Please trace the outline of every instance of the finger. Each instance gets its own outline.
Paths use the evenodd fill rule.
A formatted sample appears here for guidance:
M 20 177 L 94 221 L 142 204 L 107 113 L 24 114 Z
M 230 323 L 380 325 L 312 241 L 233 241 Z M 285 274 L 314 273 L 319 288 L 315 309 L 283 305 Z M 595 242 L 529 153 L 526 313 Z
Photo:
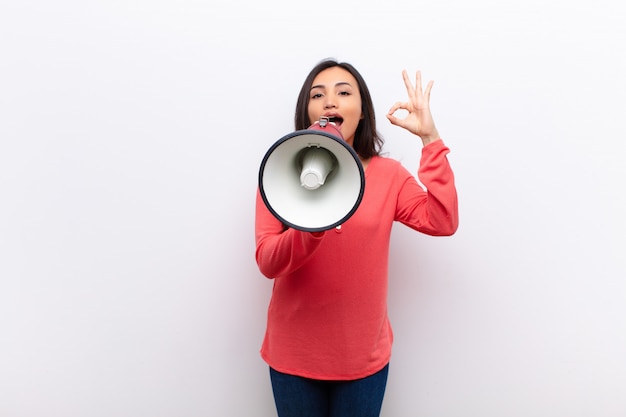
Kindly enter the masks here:
M 389 115 L 393 115 L 396 111 L 402 109 L 406 110 L 408 105 L 406 104 L 408 103 L 400 102 L 396 102 L 390 109 L 388 112 Z
M 422 86 L 421 75 L 421 71 L 418 70 L 416 73 L 416 92 L 420 97 L 422 94 Z
M 409 97 L 411 100 L 414 96 L 414 90 L 415 92 L 413 85 L 412 85 L 407 72 L 406 70 L 403 70 L 402 73 L 403 80 L 405 84 Z
M 406 103 L 400 102 L 396 102 L 390 109 L 386 116 L 387 116 L 388 119 L 392 124 L 397 125 L 401 124 L 402 120 L 394 115 L 397 111 L 402 109 L 406 109 Z
M 402 122 L 403 121 L 390 113 L 391 114 L 387 114 L 387 118 L 390 122 L 390 123 L 394 125 L 401 126 Z
M 429 102 L 430 98 L 431 91 L 434 84 L 434 82 L 432 79 L 428 84 L 424 93 L 424 97 L 425 97 L 427 103 Z

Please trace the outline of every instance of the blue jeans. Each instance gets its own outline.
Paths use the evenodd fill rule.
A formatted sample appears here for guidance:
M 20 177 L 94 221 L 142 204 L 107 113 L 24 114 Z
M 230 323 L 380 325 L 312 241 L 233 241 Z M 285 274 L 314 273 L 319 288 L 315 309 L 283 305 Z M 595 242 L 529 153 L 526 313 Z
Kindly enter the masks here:
M 270 368 L 270 375 L 278 417 L 379 417 L 386 387 L 389 365 L 386 365 L 383 369 L 372 375 L 361 379 L 348 381 L 327 381 L 310 379 L 282 373 Z

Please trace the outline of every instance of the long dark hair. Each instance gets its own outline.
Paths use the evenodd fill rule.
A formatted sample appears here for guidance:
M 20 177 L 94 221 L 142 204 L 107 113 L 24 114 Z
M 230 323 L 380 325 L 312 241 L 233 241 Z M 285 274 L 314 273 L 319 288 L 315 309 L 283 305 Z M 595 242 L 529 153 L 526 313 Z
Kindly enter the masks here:
M 350 63 L 340 62 L 334 59 L 325 59 L 316 65 L 310 72 L 304 82 L 298 97 L 295 114 L 295 130 L 301 130 L 306 129 L 311 126 L 312 122 L 309 118 L 308 111 L 308 106 L 310 99 L 310 91 L 315 77 L 321 72 L 329 68 L 335 67 L 339 67 L 349 72 L 357 80 L 362 103 L 362 112 L 363 118 L 360 120 L 356 130 L 353 145 L 355 152 L 361 157 L 366 159 L 379 154 L 384 142 L 376 127 L 375 113 L 370 93 L 365 81 L 358 71 Z

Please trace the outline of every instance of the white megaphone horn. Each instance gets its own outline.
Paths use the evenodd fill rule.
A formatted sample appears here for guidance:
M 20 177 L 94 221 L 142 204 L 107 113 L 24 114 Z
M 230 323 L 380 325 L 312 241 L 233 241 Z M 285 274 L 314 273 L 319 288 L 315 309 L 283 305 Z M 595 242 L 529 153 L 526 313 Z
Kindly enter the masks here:
M 365 184 L 364 170 L 357 154 L 345 141 L 334 123 L 325 117 L 307 129 L 293 132 L 281 138 L 270 147 L 262 161 L 259 173 L 259 187 L 262 200 L 273 215 L 288 227 L 309 232 L 323 231 L 339 226 L 352 216 L 362 201 Z

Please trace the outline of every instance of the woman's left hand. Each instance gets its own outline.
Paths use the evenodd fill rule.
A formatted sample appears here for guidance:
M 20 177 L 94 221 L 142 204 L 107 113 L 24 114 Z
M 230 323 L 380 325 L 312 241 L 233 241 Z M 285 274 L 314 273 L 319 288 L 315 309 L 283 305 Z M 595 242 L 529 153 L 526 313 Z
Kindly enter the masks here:
M 406 86 L 409 100 L 406 102 L 397 102 L 392 106 L 387 115 L 388 120 L 393 124 L 406 129 L 421 138 L 424 145 L 440 139 L 439 134 L 435 126 L 433 118 L 429 107 L 430 93 L 434 82 L 430 81 L 423 92 L 422 87 L 421 72 L 417 70 L 416 77 L 416 87 L 412 85 L 406 70 L 403 70 L 402 74 L 404 82 Z M 399 110 L 404 110 L 408 111 L 408 115 L 403 119 L 395 116 L 395 112 Z

